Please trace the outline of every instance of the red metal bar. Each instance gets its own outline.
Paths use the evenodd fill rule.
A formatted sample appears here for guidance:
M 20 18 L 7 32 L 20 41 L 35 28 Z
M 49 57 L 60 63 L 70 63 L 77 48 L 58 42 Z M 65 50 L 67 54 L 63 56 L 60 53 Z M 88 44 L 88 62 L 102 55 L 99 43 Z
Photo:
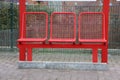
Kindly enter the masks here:
M 26 28 L 27 30 L 26 21 L 26 16 L 27 15 L 23 14 L 23 19 L 24 19 L 22 24 L 23 24 L 22 28 L 23 26 L 22 30 L 23 28 L 23 32 L 22 35 L 23 33 L 23 38 L 26 38 Z
M 107 41 L 108 43 L 108 32 L 109 20 L 109 13 L 110 5 L 109 7 L 110 1 L 111 0 L 103 0 L 103 12 L 105 16 L 105 31 L 106 35 L 105 38 Z
M 109 24 L 109 13 L 110 5 L 109 7 L 110 1 L 111 0 L 103 0 L 103 12 L 105 16 L 105 34 L 106 34 L 105 38 L 107 41 L 107 42 L 104 49 L 102 51 L 102 62 L 104 63 L 108 63 L 108 49 L 107 51 L 108 47 L 108 30 L 109 26 L 108 28 Z
M 32 61 L 32 48 L 28 48 L 27 51 L 27 61 Z
M 23 13 L 22 17 L 21 30 L 21 35 L 20 39 L 26 38 L 25 37 L 25 35 L 26 31 L 25 33 L 26 26 L 25 28 L 26 22 L 25 23 L 26 19 L 24 14 Z
M 21 46 L 20 48 L 19 46 L 19 60 L 21 61 L 25 61 L 26 59 L 26 53 L 25 55 L 26 51 L 26 48 L 25 48 Z
M 93 62 L 93 63 L 97 63 L 98 61 L 98 49 L 97 48 L 93 48 L 92 58 Z
M 25 4 L 26 0 L 19 0 L 19 13 L 20 11 L 19 20 L 20 18 L 19 23 L 19 36 L 21 39 L 22 35 L 22 29 L 23 23 L 22 25 L 23 19 L 23 15 L 26 10 L 26 5 Z M 19 48 L 19 54 L 20 52 L 19 57 L 20 61 L 25 61 L 26 59 L 26 57 L 25 52 L 26 52 L 25 48 Z
M 22 33 L 22 29 L 23 23 L 22 25 L 24 18 L 23 20 L 23 15 L 26 10 L 26 4 L 25 6 L 26 0 L 19 0 L 19 13 L 20 11 L 19 20 L 20 18 L 19 25 L 19 33 L 20 31 L 19 37 L 21 38 Z
M 82 42 L 86 42 L 86 43 L 88 42 L 91 43 L 89 42 L 94 43 L 106 43 L 106 40 L 104 39 L 99 39 L 101 40 L 96 39 L 92 40 L 81 39 L 78 41 Z
M 75 39 L 49 39 L 49 42 L 75 42 L 77 40 Z
M 104 63 L 108 63 L 108 50 L 107 46 L 103 46 L 105 47 L 103 48 L 102 49 L 101 62 Z
M 24 38 L 16 40 L 19 42 L 43 42 L 47 39 L 40 39 L 28 38 L 27 39 Z
M 77 18 L 76 17 L 76 13 L 73 13 L 74 17 L 74 40 L 76 40 L 76 22 L 77 24 L 76 20 Z
M 105 45 L 103 44 L 34 44 L 26 43 L 28 44 L 24 43 L 26 44 L 18 44 L 18 47 L 31 48 L 101 48 L 101 49 L 105 47 Z

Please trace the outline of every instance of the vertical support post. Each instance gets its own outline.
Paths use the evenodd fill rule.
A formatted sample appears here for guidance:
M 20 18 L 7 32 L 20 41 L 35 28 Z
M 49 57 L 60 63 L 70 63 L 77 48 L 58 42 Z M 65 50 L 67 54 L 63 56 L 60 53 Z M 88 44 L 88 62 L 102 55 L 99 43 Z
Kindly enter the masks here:
M 19 26 L 19 33 L 20 33 L 19 37 L 21 38 L 22 34 L 21 36 L 22 32 L 22 25 L 23 19 L 23 15 L 26 10 L 26 3 L 25 5 L 26 1 L 27 0 L 19 0 L 19 11 L 20 13 L 19 20 L 20 18 L 19 22 L 20 20 L 19 24 L 20 28 Z
M 28 48 L 27 53 L 27 61 L 32 61 L 32 48 Z
M 100 62 L 104 63 L 108 63 L 108 53 L 107 55 L 108 51 L 108 46 L 107 45 L 103 48 L 102 49 L 102 55 L 101 56 L 102 60 L 101 58 L 102 61 Z
M 91 62 L 96 63 L 98 62 L 98 49 L 97 48 L 93 48 L 92 59 L 93 61 Z
M 107 52 L 108 47 L 108 33 L 109 19 L 109 10 L 110 6 L 109 8 L 110 0 L 103 0 L 103 12 L 105 16 L 105 38 L 107 41 L 105 44 L 105 48 L 103 49 L 102 50 L 102 62 L 104 63 L 108 63 L 108 50 Z
M 22 35 L 21 36 L 22 32 L 22 24 L 23 20 L 22 22 L 23 18 L 23 15 L 26 10 L 26 5 L 25 4 L 26 0 L 19 0 L 19 14 L 20 12 L 19 19 L 19 35 L 20 39 Z M 25 56 L 26 50 L 25 48 L 19 48 L 20 52 L 19 50 L 19 55 L 20 61 L 25 61 L 26 59 L 26 54 Z
M 26 55 L 25 52 L 26 54 L 26 49 L 24 48 L 19 47 L 19 60 L 21 61 L 25 61 L 26 59 Z

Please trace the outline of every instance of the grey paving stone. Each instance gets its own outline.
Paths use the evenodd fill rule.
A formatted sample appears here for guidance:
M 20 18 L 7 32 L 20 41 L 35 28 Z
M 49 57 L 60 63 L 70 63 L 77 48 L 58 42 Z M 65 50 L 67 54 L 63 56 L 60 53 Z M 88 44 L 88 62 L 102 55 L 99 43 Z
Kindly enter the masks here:
M 117 61 L 120 61 L 120 56 L 112 56 L 112 54 L 109 60 L 109 65 L 108 63 L 109 70 L 107 71 L 89 71 L 73 70 L 61 70 L 45 69 L 20 69 L 16 68 L 18 67 L 17 61 L 18 63 L 18 55 L 6 55 L 8 54 L 4 55 L 5 54 L 1 55 L 0 53 L 0 80 L 120 80 L 120 63 Z

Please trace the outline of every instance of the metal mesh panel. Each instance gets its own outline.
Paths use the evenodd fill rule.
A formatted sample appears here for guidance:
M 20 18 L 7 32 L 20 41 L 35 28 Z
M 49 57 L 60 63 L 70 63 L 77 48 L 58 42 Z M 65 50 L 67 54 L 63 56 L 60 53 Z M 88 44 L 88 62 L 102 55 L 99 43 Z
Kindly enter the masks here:
M 79 26 L 79 37 L 80 39 L 89 40 L 93 40 L 98 39 L 96 40 L 103 39 L 105 34 L 104 33 L 104 25 L 103 27 L 104 23 L 104 18 L 102 13 L 81 13 L 79 17 L 80 18 L 79 23 L 80 23 Z
M 46 25 L 47 27 L 47 22 L 46 18 L 47 18 L 46 14 L 42 13 L 27 13 L 26 16 L 26 38 L 34 38 L 41 39 L 45 39 L 47 34 L 46 35 L 47 29 Z
M 60 61 L 65 62 L 91 62 L 92 60 L 92 49 L 77 49 L 73 48 L 75 49 L 71 48 L 69 49 L 65 48 L 64 49 L 62 48 L 56 48 L 58 49 L 52 48 L 48 48 L 50 49 L 44 48 L 39 49 L 37 48 L 38 49 L 34 48 L 32 52 L 33 52 L 33 61 L 51 61 L 62 62 Z
M 53 13 L 51 19 L 51 33 L 50 38 L 53 40 L 71 40 L 71 42 L 74 38 L 75 40 L 75 30 L 76 26 L 75 19 L 76 18 L 74 13 Z

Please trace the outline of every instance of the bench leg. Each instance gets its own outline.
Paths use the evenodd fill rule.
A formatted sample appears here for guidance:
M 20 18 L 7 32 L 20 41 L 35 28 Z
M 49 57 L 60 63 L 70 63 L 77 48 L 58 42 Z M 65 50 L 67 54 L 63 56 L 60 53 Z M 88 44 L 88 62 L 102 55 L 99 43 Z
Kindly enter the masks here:
M 97 63 L 98 61 L 98 49 L 97 48 L 93 48 L 92 58 L 93 62 L 93 63 Z
M 27 53 L 27 61 L 32 61 L 32 48 L 28 48 Z
M 102 51 L 101 60 L 102 58 L 101 62 L 104 63 L 108 63 L 108 53 L 107 46 L 103 48 Z
M 26 49 L 24 48 L 20 48 L 19 51 L 19 60 L 21 61 L 25 61 L 26 60 L 26 56 L 25 52 L 26 54 Z

